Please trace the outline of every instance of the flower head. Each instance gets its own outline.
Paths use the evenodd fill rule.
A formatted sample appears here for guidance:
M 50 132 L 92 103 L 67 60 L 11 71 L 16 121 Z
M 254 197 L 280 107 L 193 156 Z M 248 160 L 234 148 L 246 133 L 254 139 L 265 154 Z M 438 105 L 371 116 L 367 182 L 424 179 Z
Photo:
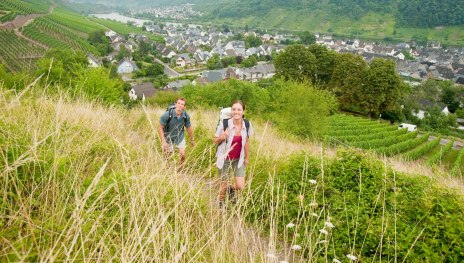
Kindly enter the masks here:
M 291 223 L 290 223 L 286 225 L 286 228 L 291 228 L 295 227 L 295 224 Z
M 334 228 L 335 226 L 330 222 L 326 222 L 325 221 L 324 226 L 330 228 Z
M 347 256 L 351 261 L 353 261 L 357 260 L 357 257 L 353 255 L 349 254 L 345 256 Z
M 324 244 L 328 242 L 327 240 L 322 240 L 317 243 L 321 244 Z
M 298 195 L 298 199 L 301 203 L 304 199 L 304 195 Z
M 316 202 L 311 202 L 309 205 L 312 207 L 317 207 L 318 205 L 318 203 Z
M 324 229 L 320 229 L 319 232 L 322 234 L 327 235 L 328 233 L 328 231 Z
M 290 249 L 297 251 L 297 250 L 301 250 L 302 248 L 302 247 L 298 245 L 294 245 L 290 247 L 292 248 Z
M 320 216 L 316 213 L 311 213 L 310 215 L 314 217 L 317 217 Z
M 340 263 L 342 262 L 337 259 L 335 257 L 333 260 L 333 263 Z
M 310 182 L 309 183 L 313 184 L 317 184 L 317 181 L 312 179 L 308 181 Z

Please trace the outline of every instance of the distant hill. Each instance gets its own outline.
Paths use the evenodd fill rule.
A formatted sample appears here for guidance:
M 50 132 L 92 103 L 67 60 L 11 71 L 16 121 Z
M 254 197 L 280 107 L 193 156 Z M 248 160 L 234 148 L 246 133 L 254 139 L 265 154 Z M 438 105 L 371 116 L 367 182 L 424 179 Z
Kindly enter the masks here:
M 225 0 L 219 1 L 197 0 L 148 1 L 136 0 L 132 1 L 114 0 L 92 0 L 93 2 L 115 7 L 125 6 L 129 8 L 154 6 L 163 6 L 190 3 L 207 15 L 200 18 L 194 18 L 194 20 L 213 25 L 223 25 L 267 29 L 295 31 L 305 31 L 329 33 L 343 37 L 357 37 L 369 39 L 407 41 L 416 40 L 420 42 L 431 41 L 439 41 L 444 44 L 457 45 L 464 45 L 464 15 L 464 0 L 306 0 Z M 91 0 L 74 0 L 73 1 L 83 2 Z

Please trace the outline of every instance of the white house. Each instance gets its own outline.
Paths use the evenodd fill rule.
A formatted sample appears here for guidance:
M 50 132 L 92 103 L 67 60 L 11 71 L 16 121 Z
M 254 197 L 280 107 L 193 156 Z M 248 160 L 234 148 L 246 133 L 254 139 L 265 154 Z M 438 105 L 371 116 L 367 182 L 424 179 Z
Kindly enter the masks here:
M 123 74 L 127 73 L 131 73 L 139 69 L 135 63 L 136 62 L 131 61 L 126 58 L 123 58 L 118 64 L 117 71 L 118 73 Z
M 129 92 L 129 97 L 133 100 L 141 99 L 143 102 L 147 98 L 154 96 L 156 92 L 156 90 L 154 86 L 151 82 L 146 82 L 138 85 L 134 85 Z
M 99 59 L 95 58 L 92 54 L 88 54 L 87 57 L 89 63 L 89 67 L 93 67 L 94 68 L 102 66 L 102 61 Z

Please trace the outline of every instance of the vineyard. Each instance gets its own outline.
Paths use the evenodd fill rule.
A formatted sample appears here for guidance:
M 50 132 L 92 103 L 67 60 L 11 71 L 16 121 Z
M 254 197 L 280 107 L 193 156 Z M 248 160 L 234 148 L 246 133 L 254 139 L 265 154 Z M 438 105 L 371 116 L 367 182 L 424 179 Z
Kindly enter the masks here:
M 432 136 L 428 133 L 408 132 L 407 129 L 399 129 L 395 124 L 393 126 L 386 122 L 376 121 L 341 114 L 330 117 L 328 132 L 326 134 L 326 140 L 331 143 L 373 151 L 378 154 L 384 156 L 398 156 L 408 161 L 419 161 L 430 166 L 438 166 L 449 172 L 454 176 L 460 176 L 464 170 L 463 160 L 464 156 L 464 146 L 460 149 L 454 149 L 454 140 L 444 140 L 439 136 Z
M 2 0 L 0 3 L 0 10 L 15 10 L 15 13 L 26 15 L 28 14 L 47 13 L 49 6 L 49 5 L 46 1 L 40 0 L 30 0 L 26 2 L 25 1 L 9 0 Z
M 28 41 L 18 37 L 13 31 L 7 30 L 0 30 L 0 46 L 3 48 L 0 48 L 0 62 L 8 67 L 11 71 L 19 71 L 22 69 L 28 69 L 32 68 L 38 58 L 42 57 L 45 52 L 43 48 L 36 46 L 32 44 Z
M 23 28 L 22 31 L 24 35 L 30 38 L 51 48 L 65 49 L 82 50 L 82 51 L 95 53 L 96 52 L 95 48 L 88 43 L 85 39 L 78 36 L 71 30 L 55 22 L 46 16 L 37 18 L 31 23 Z

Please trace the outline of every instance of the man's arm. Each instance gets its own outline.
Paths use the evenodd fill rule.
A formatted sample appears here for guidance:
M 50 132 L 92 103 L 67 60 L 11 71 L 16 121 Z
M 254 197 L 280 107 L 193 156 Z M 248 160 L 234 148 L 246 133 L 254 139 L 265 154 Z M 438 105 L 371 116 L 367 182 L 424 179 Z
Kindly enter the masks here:
M 193 129 L 191 125 L 190 127 L 186 128 L 187 131 L 189 135 L 190 139 L 190 144 L 193 146 L 195 143 L 194 135 L 193 133 Z
M 158 132 L 160 137 L 162 146 L 164 151 L 167 151 L 168 147 L 164 133 L 164 128 L 165 126 L 160 124 L 158 128 Z

